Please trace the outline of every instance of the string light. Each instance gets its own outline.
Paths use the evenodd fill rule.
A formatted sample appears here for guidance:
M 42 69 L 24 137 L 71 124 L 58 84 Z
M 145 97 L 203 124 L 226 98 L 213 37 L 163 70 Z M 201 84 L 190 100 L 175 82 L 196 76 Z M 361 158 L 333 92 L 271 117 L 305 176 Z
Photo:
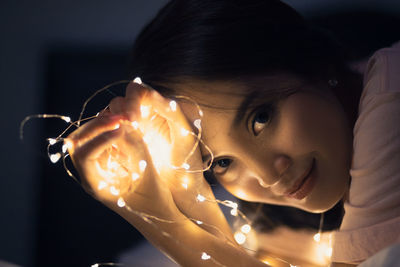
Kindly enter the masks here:
M 125 207 L 126 204 L 123 198 L 121 197 L 119 197 L 117 201 L 117 205 L 121 208 Z
M 187 163 L 183 163 L 182 166 L 183 169 L 188 170 L 190 169 L 190 165 Z
M 211 256 L 204 252 L 203 251 L 201 258 L 203 260 L 208 260 L 212 257 Z
M 59 153 L 54 153 L 56 154 L 51 154 L 50 157 L 50 161 L 53 163 L 55 163 L 59 161 L 59 159 L 63 156 Z
M 133 81 L 133 82 L 138 84 L 141 85 L 142 83 L 142 81 L 140 77 L 136 77 Z
M 203 195 L 199 194 L 198 194 L 196 198 L 199 202 L 204 202 L 205 201 L 205 197 Z
M 67 116 L 62 116 L 61 119 L 68 123 L 72 122 L 71 121 L 71 118 Z
M 168 166 L 172 169 L 183 169 L 188 173 L 203 172 L 211 167 L 213 160 L 213 155 L 211 150 L 201 141 L 201 119 L 194 119 L 193 124 L 198 130 L 197 134 L 181 126 L 180 133 L 182 137 L 194 136 L 196 141 L 192 148 L 181 165 L 177 167 L 170 164 L 170 159 L 169 155 L 171 150 L 168 143 L 162 135 L 153 129 L 151 124 L 159 115 L 156 110 L 147 105 L 140 105 L 140 109 L 142 122 L 133 121 L 128 124 L 135 130 L 139 130 L 143 133 L 142 138 L 148 147 L 154 165 L 158 171 L 164 166 Z M 130 212 L 137 214 L 146 222 L 158 229 L 152 220 L 175 223 L 152 215 L 136 211 L 129 207 L 122 196 L 121 188 L 121 184 L 114 179 L 116 177 L 122 177 L 129 174 L 133 183 L 140 179 L 140 175 L 135 172 L 131 172 L 118 162 L 118 158 L 113 158 L 110 153 L 104 168 L 97 162 L 94 164 L 100 176 L 105 180 L 99 180 L 97 188 L 99 191 L 107 188 L 112 195 L 118 196 L 117 203 L 118 207 L 127 209 Z M 65 159 L 68 155 L 68 150 L 72 147 L 72 143 L 62 137 L 72 125 L 78 127 L 82 121 L 97 117 L 99 113 L 92 117 L 82 119 L 85 108 L 89 101 L 96 95 L 114 85 L 128 81 L 120 81 L 109 85 L 99 90 L 93 95 L 85 101 L 78 121 L 72 122 L 69 116 L 42 114 L 29 116 L 21 123 L 20 132 L 21 139 L 23 135 L 23 126 L 30 118 L 58 118 L 70 124 L 66 130 L 57 138 L 48 138 L 49 146 L 54 145 L 60 141 L 64 141 L 62 148 L 62 153 L 49 154 L 51 162 L 56 163 L 63 157 L 64 165 L 68 174 L 75 179 L 70 171 L 66 168 Z M 198 170 L 193 170 L 187 161 L 191 157 L 198 147 L 199 143 L 203 144 L 205 148 L 211 155 L 212 159 L 206 168 Z M 195 198 L 199 202 L 208 201 L 221 204 L 231 208 L 230 214 L 235 217 L 239 215 L 247 221 L 247 218 L 238 209 L 238 204 L 229 200 L 222 201 L 215 199 L 210 200 L 205 198 L 202 194 L 198 193 Z M 237 243 L 242 245 L 246 243 L 247 237 L 251 230 L 250 224 L 246 223 L 234 234 L 234 238 Z M 211 260 L 219 266 L 225 266 L 214 259 L 205 252 L 201 252 L 201 260 Z M 144 159 L 138 160 L 139 172 L 144 172 L 147 166 L 147 162 Z M 172 100 L 169 103 L 169 111 L 176 112 L 178 107 L 176 101 Z M 181 184 L 183 188 L 188 189 L 190 185 L 188 177 L 184 176 Z M 164 236 L 169 237 L 173 242 L 180 243 L 166 232 L 160 230 Z M 204 113 L 200 108 L 197 103 L 193 102 L 197 108 L 199 116 L 203 117 Z M 193 221 L 198 225 L 203 225 L 204 221 L 188 218 Z M 144 85 L 141 79 L 137 77 L 132 82 Z M 121 128 L 121 123 L 115 124 L 115 129 Z M 114 143 L 112 146 L 118 153 L 119 149 Z M 182 98 L 192 100 L 183 96 L 178 96 L 177 99 Z M 329 250 L 325 249 L 325 255 L 329 255 Z M 97 263 L 91 266 L 99 266 Z M 148 119 L 151 113 L 152 117 Z
M 194 124 L 195 127 L 199 129 L 201 128 L 201 120 L 200 119 L 196 119 L 193 124 Z
M 182 127 L 180 132 L 182 136 L 186 137 L 189 133 L 189 131 L 184 128 L 183 129 Z
M 139 174 L 134 172 L 135 173 L 132 173 L 131 177 L 133 181 L 135 181 L 139 179 L 140 177 L 140 175 Z
M 171 111 L 176 111 L 177 109 L 177 103 L 174 101 L 170 101 L 169 105 L 171 109 Z
M 314 235 L 313 238 L 315 241 L 316 242 L 320 242 L 321 236 L 321 235 L 322 234 L 318 233 Z
M 182 184 L 181 182 L 182 187 L 185 187 L 183 188 L 188 189 L 189 183 L 189 178 L 185 176 L 185 177 L 182 178 Z
M 142 105 L 140 106 L 141 116 L 143 118 L 147 118 L 150 114 L 150 108 L 151 107 Z
M 131 124 L 134 129 L 137 130 L 139 127 L 139 123 L 137 121 L 133 121 Z
M 234 237 L 237 243 L 240 245 L 244 244 L 246 241 L 246 236 L 241 232 L 236 232 L 234 235 Z
M 139 168 L 141 172 L 144 172 L 147 166 L 147 162 L 144 160 L 140 160 L 139 163 Z
M 238 213 L 237 209 L 231 209 L 230 214 L 233 216 L 237 216 L 238 214 Z
M 98 190 L 101 190 L 107 187 L 109 185 L 104 181 L 99 181 L 98 188 Z
M 115 186 L 111 186 L 110 189 L 110 193 L 115 196 L 118 196 L 120 192 L 120 190 L 118 190 Z
M 47 139 L 50 145 L 53 145 L 57 143 L 57 139 L 53 138 L 49 138 Z
M 246 234 L 248 234 L 251 230 L 251 226 L 249 224 L 245 224 L 241 227 L 241 231 Z

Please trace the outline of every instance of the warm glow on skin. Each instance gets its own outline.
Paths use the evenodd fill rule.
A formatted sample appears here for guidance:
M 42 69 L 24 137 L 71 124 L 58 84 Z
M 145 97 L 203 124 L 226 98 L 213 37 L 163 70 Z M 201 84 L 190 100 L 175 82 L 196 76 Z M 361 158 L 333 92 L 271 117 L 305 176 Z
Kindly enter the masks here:
M 203 131 L 203 140 L 210 148 L 217 160 L 223 158 L 230 158 L 232 162 L 223 175 L 216 175 L 220 183 L 229 191 L 236 196 L 245 200 L 297 207 L 312 212 L 321 212 L 330 208 L 342 198 L 349 182 L 349 171 L 352 139 L 349 125 L 343 109 L 334 95 L 325 88 L 326 93 L 322 93 L 315 88 L 305 86 L 303 91 L 295 93 L 277 103 L 271 120 L 256 137 L 246 120 L 251 123 L 253 118 L 247 117 L 252 110 L 247 111 L 243 120 L 237 126 L 233 126 L 236 111 L 244 99 L 246 90 L 244 86 L 239 84 L 223 82 L 202 82 L 196 81 L 176 85 L 178 91 L 187 92 L 198 104 L 206 103 L 213 107 L 203 107 L 204 116 L 201 123 Z M 299 179 L 311 165 L 315 159 L 316 183 L 310 194 L 302 200 L 287 197 L 283 193 L 293 187 L 295 181 Z M 182 102 L 181 107 L 189 120 L 193 120 L 197 114 L 192 104 Z M 286 84 L 292 82 L 294 86 L 298 86 L 300 82 L 291 76 L 285 78 Z M 214 90 L 213 99 L 209 98 L 208 90 Z M 263 90 L 268 90 L 269 83 L 265 83 Z M 279 85 L 279 80 L 274 82 Z

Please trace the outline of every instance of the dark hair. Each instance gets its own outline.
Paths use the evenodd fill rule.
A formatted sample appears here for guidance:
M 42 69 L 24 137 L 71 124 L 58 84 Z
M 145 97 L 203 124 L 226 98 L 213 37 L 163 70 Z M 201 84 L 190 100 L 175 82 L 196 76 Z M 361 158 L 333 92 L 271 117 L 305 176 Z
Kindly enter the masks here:
M 262 76 L 281 71 L 295 74 L 307 80 L 322 80 L 326 82 L 330 79 L 337 78 L 345 69 L 344 54 L 339 45 L 330 38 L 328 34 L 311 26 L 293 9 L 287 5 L 277 0 L 173 0 L 160 10 L 158 14 L 143 30 L 138 37 L 134 45 L 131 56 L 131 70 L 132 76 L 140 76 L 147 84 L 155 86 L 165 84 L 172 84 L 181 78 L 188 77 L 203 80 L 229 80 L 233 77 L 241 77 Z

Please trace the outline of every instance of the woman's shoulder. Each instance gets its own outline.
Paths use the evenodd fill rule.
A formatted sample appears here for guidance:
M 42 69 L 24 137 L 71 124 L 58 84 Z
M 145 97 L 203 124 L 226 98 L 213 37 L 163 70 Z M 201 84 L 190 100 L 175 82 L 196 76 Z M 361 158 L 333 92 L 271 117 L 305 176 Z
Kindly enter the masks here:
M 375 52 L 369 60 L 367 66 L 364 76 L 364 85 L 363 96 L 369 94 L 391 92 L 400 92 L 400 77 L 399 73 L 400 65 L 400 41 L 390 47 L 384 48 L 379 50 Z
M 365 74 L 363 94 L 360 101 L 359 114 L 353 132 L 354 137 L 352 165 L 350 171 L 352 179 L 348 199 L 345 203 L 345 215 L 339 232 L 335 235 L 334 256 L 338 261 L 347 259 L 351 262 L 360 262 L 385 247 L 399 239 L 400 233 L 400 126 L 400 42 L 391 47 L 379 50 L 373 55 L 369 61 Z

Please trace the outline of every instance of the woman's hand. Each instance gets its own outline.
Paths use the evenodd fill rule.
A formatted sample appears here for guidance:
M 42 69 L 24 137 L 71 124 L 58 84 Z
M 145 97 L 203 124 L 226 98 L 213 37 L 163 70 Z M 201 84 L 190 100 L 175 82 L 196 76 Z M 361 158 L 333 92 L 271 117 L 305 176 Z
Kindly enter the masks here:
M 117 97 L 112 100 L 109 106 L 111 114 L 122 114 L 127 117 L 130 121 L 138 121 L 139 125 L 143 125 L 143 131 L 146 135 L 146 120 L 152 120 L 152 124 L 161 125 L 157 127 L 167 138 L 171 146 L 169 153 L 170 157 L 170 165 L 166 168 L 161 170 L 161 177 L 168 186 L 172 194 L 175 203 L 181 212 L 193 221 L 199 222 L 201 227 L 212 233 L 230 240 L 234 242 L 230 228 L 215 199 L 212 191 L 209 185 L 204 178 L 202 171 L 204 167 L 201 157 L 197 135 L 200 127 L 201 117 L 200 115 L 190 123 L 180 108 L 179 104 L 162 96 L 157 92 L 144 87 L 136 83 L 130 83 L 127 88 L 125 97 Z M 152 149 L 151 142 L 149 145 L 150 150 L 156 150 L 153 154 L 157 162 L 157 155 L 166 151 L 160 151 L 159 146 L 155 149 Z M 197 199 L 200 194 L 207 200 L 202 202 Z M 146 114 L 143 113 L 143 107 L 146 107 Z M 182 166 L 189 167 L 188 171 Z M 198 108 L 193 104 L 194 109 Z
M 124 217 L 135 215 L 124 208 L 124 204 L 134 210 L 168 220 L 182 220 L 183 216 L 176 206 L 174 202 L 170 191 L 158 174 L 154 166 L 146 145 L 143 141 L 141 133 L 125 123 L 126 119 L 123 115 L 114 115 L 106 111 L 98 117 L 85 124 L 70 135 L 67 139 L 70 144 L 69 152 L 73 162 L 81 178 L 84 189 L 97 199 Z M 147 167 L 139 166 L 139 162 L 147 162 Z
M 197 139 L 192 135 L 181 135 L 181 129 L 193 130 L 178 105 L 170 105 L 170 101 L 157 93 L 132 83 L 127 87 L 126 97 L 115 98 L 110 104 L 110 109 L 79 128 L 67 138 L 69 150 L 72 160 L 82 180 L 83 187 L 97 199 L 119 214 L 140 231 L 148 240 L 183 266 L 266 266 L 254 258 L 246 254 L 233 240 L 229 226 L 214 199 L 213 193 L 200 172 L 189 173 L 183 166 L 183 162 L 189 164 L 192 170 L 202 170 L 199 148 L 195 146 Z M 165 151 L 159 149 L 161 144 L 154 141 L 160 137 L 165 139 L 171 150 Z M 168 152 L 170 164 L 165 165 L 164 158 L 156 155 Z M 208 200 L 200 201 L 196 198 L 200 194 Z M 202 224 L 194 223 L 201 220 Z M 188 158 L 189 153 L 194 154 Z

